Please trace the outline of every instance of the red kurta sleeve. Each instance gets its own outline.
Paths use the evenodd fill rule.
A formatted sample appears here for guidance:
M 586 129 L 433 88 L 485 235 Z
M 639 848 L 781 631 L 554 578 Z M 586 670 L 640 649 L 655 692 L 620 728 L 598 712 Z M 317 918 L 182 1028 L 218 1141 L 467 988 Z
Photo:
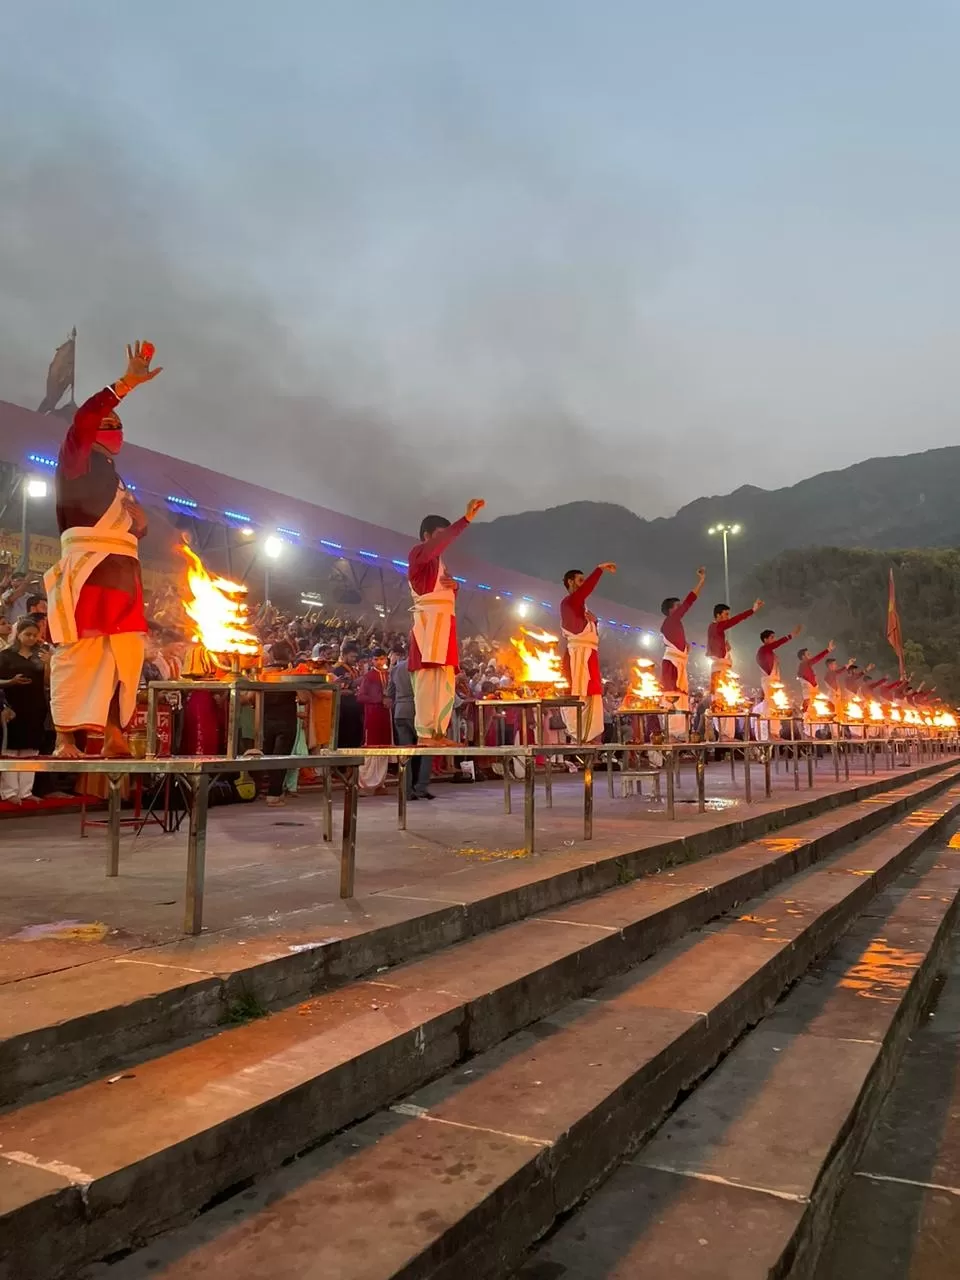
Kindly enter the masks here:
M 753 616 L 753 609 L 751 608 L 740 613 L 728 619 L 722 620 L 716 624 L 723 633 Z
M 111 387 L 105 387 L 87 400 L 78 408 L 60 451 L 60 465 L 69 478 L 76 478 L 88 469 L 90 453 L 104 419 L 116 408 L 119 398 Z

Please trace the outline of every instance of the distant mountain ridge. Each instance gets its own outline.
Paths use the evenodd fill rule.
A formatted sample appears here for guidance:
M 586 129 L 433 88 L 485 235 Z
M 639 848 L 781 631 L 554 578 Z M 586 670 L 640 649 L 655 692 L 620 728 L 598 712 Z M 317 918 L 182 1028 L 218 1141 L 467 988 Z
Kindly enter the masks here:
M 684 593 L 692 583 L 698 566 L 705 563 L 708 573 L 707 595 L 711 601 L 723 596 L 722 550 L 719 537 L 709 537 L 706 530 L 717 521 L 740 522 L 744 532 L 730 539 L 731 591 L 758 566 L 784 551 L 808 547 L 853 547 L 882 550 L 960 546 L 960 445 L 896 457 L 873 458 L 840 470 L 824 472 L 788 487 L 769 491 L 748 484 L 725 496 L 702 497 L 681 508 L 675 516 L 647 520 L 619 505 L 582 501 L 540 511 L 526 512 L 475 525 L 471 533 L 471 552 L 492 562 L 533 575 L 559 580 L 567 568 L 591 569 L 598 561 L 615 560 L 621 572 L 604 583 L 604 595 L 634 607 L 656 611 L 664 595 Z

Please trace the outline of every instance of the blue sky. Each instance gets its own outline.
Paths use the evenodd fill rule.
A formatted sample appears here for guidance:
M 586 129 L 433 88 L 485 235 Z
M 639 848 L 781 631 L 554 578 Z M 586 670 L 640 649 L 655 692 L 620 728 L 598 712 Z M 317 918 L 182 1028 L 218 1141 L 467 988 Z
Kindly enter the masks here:
M 488 496 L 491 514 L 585 497 L 622 502 L 646 516 L 749 482 L 772 488 L 865 457 L 955 443 L 960 162 L 955 142 L 960 13 L 947 3 L 670 4 L 421 0 L 251 4 L 173 0 L 149 10 L 98 0 L 38 0 L 0 10 L 0 398 L 38 402 L 49 352 L 76 322 L 81 394 L 113 376 L 128 336 L 154 339 L 166 370 L 125 412 L 132 439 L 386 523 L 412 528 L 423 508 L 455 508 L 476 490 Z

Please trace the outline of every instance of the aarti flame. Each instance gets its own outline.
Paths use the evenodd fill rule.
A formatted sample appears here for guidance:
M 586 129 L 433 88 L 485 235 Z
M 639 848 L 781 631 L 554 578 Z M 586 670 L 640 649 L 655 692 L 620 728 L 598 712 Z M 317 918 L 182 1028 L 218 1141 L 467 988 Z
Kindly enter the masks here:
M 821 697 L 814 697 L 812 704 L 812 713 L 815 718 L 821 720 L 830 720 L 833 714 L 832 705 L 825 699 Z
M 937 713 L 934 718 L 934 723 L 937 728 L 955 728 L 957 724 L 956 717 L 951 713 L 944 710 Z
M 875 700 L 870 701 L 869 711 L 870 719 L 875 722 L 882 722 L 884 719 L 884 710 L 882 704 Z
M 863 704 L 857 699 L 852 699 L 847 702 L 845 710 L 847 720 L 862 720 L 864 716 Z
M 725 709 L 734 710 L 745 706 L 745 699 L 736 673 L 728 671 L 717 681 L 714 693 L 714 709 Z
M 180 548 L 188 563 L 187 582 L 190 595 L 184 602 L 184 609 L 194 624 L 193 640 L 211 654 L 220 655 L 233 654 L 256 655 L 260 648 L 259 640 L 250 630 L 245 586 L 228 580 L 210 575 L 197 555 L 185 543 Z
M 559 637 L 546 632 L 521 628 L 520 636 L 511 638 L 510 642 L 522 665 L 519 682 L 526 685 L 566 685 L 559 648 Z
M 654 710 L 660 707 L 662 694 L 661 686 L 657 678 L 655 664 L 651 659 L 637 658 L 634 665 L 633 681 L 624 698 L 623 705 L 624 710 Z
M 790 710 L 790 702 L 789 697 L 784 687 L 781 683 L 776 683 L 771 686 L 771 700 L 776 711 L 782 715 L 788 714 Z

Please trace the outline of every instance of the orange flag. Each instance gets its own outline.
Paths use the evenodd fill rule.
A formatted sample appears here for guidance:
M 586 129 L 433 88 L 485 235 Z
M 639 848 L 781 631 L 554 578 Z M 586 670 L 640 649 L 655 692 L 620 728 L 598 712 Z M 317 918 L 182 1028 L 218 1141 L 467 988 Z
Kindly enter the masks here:
M 899 672 L 901 680 L 905 679 L 905 668 L 901 627 L 896 601 L 894 575 L 892 566 L 889 572 L 889 583 L 886 634 L 886 638 L 896 654 L 899 664 Z

